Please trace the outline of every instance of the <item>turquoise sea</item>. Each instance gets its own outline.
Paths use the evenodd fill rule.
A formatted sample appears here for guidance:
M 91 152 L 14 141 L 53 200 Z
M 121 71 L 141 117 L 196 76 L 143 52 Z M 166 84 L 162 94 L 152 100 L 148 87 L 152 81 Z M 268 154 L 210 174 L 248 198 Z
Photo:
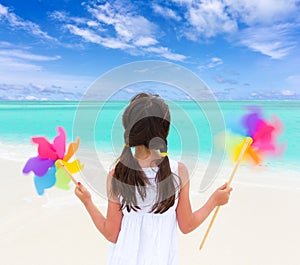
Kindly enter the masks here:
M 64 102 L 10 101 L 0 101 L 0 154 L 2 158 L 12 159 L 14 155 L 28 150 L 22 146 L 30 145 L 31 136 L 46 136 L 51 140 L 56 136 L 56 126 L 62 126 L 66 129 L 68 136 L 68 143 L 79 136 L 83 147 L 91 148 L 95 147 L 101 151 L 119 153 L 123 145 L 123 131 L 121 121 L 121 115 L 128 102 L 123 101 L 99 102 Z M 169 103 L 171 111 L 172 126 L 169 138 L 169 151 L 183 154 L 195 154 L 205 159 L 211 154 L 214 136 L 227 125 L 234 122 L 240 116 L 244 114 L 246 106 L 261 106 L 268 120 L 276 114 L 284 124 L 284 130 L 277 142 L 282 143 L 287 143 L 287 149 L 282 157 L 268 159 L 272 164 L 297 169 L 300 163 L 300 101 L 232 101 L 213 103 L 209 102 L 175 101 Z M 7 146 L 11 147 L 9 151 L 5 150 Z

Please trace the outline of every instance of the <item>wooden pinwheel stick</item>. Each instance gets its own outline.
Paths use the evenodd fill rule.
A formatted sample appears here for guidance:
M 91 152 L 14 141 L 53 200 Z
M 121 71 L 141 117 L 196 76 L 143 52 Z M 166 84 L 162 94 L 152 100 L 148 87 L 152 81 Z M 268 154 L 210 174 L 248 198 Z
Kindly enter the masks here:
M 227 188 L 229 188 L 231 184 L 235 174 L 240 164 L 245 153 L 247 149 L 252 143 L 253 141 L 251 137 L 246 137 L 241 151 L 237 160 L 235 166 L 227 183 Z M 220 206 L 217 206 L 213 216 L 208 227 L 200 245 L 200 250 L 202 249 L 209 233 L 215 220 L 220 208 Z
M 59 164 L 65 172 L 70 178 L 75 185 L 79 184 L 78 183 L 74 177 L 72 175 L 66 168 L 63 164 L 59 162 Z

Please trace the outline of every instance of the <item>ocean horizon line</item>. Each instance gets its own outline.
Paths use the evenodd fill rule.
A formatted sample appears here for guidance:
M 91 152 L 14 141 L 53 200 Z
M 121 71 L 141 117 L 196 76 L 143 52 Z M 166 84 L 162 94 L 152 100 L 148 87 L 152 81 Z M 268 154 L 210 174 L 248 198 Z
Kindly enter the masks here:
M 227 99 L 205 100 L 182 99 L 181 99 L 165 99 L 166 101 L 185 102 L 271 102 L 269 101 L 276 102 L 300 102 L 300 99 L 237 99 L 231 100 Z M 21 99 L 23 100 L 0 100 L 0 103 L 13 103 L 13 102 L 17 103 L 21 102 L 32 103 L 43 103 L 53 102 L 58 103 L 62 102 L 67 103 L 76 103 L 85 102 L 89 103 L 94 102 L 108 102 L 106 101 L 113 102 L 127 102 L 131 99 L 124 99 L 94 100 L 27 100 Z

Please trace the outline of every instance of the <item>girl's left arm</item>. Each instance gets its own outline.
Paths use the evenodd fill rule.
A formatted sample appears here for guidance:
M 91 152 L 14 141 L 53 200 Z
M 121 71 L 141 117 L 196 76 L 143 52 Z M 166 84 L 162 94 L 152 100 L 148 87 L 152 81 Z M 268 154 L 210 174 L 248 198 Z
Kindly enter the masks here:
M 91 197 L 89 191 L 81 184 L 79 182 L 75 190 L 75 193 L 80 200 L 81 200 L 89 214 L 92 220 L 96 227 L 105 238 L 109 241 L 113 243 L 117 242 L 118 237 L 121 227 L 121 223 L 123 215 L 121 209 L 120 203 L 115 200 L 109 199 L 108 201 L 107 214 L 105 218 L 100 211 L 94 204 Z M 111 176 L 109 176 L 108 181 L 110 184 Z
M 182 184 L 179 196 L 178 203 L 176 210 L 177 219 L 180 230 L 185 234 L 189 233 L 196 229 L 209 215 L 216 207 L 228 203 L 230 193 L 232 189 L 227 187 L 226 183 L 220 187 L 213 193 L 205 204 L 199 209 L 193 212 L 191 207 L 189 193 L 190 186 L 189 175 L 187 170 L 184 164 L 179 163 L 178 173 Z

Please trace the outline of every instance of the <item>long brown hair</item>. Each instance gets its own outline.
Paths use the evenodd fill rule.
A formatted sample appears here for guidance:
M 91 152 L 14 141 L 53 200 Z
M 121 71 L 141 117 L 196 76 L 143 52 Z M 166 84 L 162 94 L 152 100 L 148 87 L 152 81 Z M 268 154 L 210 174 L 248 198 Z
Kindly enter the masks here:
M 131 147 L 143 145 L 149 149 L 154 149 L 158 150 L 162 153 L 166 153 L 168 149 L 167 137 L 170 129 L 170 113 L 168 105 L 158 96 L 142 93 L 135 96 L 125 110 L 122 117 L 123 126 L 125 130 L 124 135 L 124 147 L 121 155 L 115 167 L 111 189 L 112 194 L 120 200 L 122 209 L 126 208 L 129 213 L 131 209 L 136 211 L 141 208 L 137 205 L 136 190 L 139 194 L 143 200 L 147 197 L 146 187 L 150 184 L 139 164 L 132 154 Z M 157 194 L 156 201 L 153 206 L 151 211 L 155 213 L 162 213 L 168 210 L 175 203 L 176 195 L 177 181 L 171 170 L 168 156 L 164 156 L 154 162 L 158 169 L 155 180 L 157 187 Z

